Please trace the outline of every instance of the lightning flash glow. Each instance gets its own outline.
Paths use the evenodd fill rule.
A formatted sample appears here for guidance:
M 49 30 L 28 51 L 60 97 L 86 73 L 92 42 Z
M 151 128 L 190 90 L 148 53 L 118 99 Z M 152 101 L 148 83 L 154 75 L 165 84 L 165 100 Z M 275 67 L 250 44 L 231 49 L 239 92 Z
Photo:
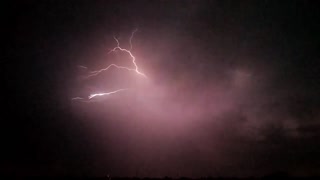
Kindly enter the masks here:
M 144 78 L 147 78 L 147 76 L 139 70 L 138 65 L 137 65 L 135 56 L 133 55 L 131 51 L 132 49 L 132 40 L 134 36 L 134 35 L 138 30 L 139 29 L 135 29 L 131 34 L 129 41 L 130 45 L 130 49 L 127 49 L 120 47 L 120 43 L 118 39 L 115 36 L 114 38 L 117 44 L 117 46 L 112 49 L 108 52 L 108 54 L 112 53 L 116 53 L 118 51 L 128 54 L 130 56 L 132 63 L 134 66 L 134 68 L 127 67 L 123 66 L 120 66 L 116 64 L 111 64 L 105 68 L 103 68 L 99 70 L 89 72 L 89 75 L 86 76 L 86 79 L 93 78 L 91 77 L 97 76 L 103 72 L 109 70 L 110 68 L 125 69 L 123 70 L 133 71 Z M 111 95 L 122 91 L 128 90 L 128 88 L 124 89 L 119 89 L 114 91 L 97 93 L 90 94 L 88 97 L 89 100 L 93 98 L 97 98 L 98 97 Z M 71 99 L 74 100 L 85 100 L 85 98 L 79 97 L 75 97 Z M 87 69 L 87 67 L 83 66 L 78 66 L 84 69 Z

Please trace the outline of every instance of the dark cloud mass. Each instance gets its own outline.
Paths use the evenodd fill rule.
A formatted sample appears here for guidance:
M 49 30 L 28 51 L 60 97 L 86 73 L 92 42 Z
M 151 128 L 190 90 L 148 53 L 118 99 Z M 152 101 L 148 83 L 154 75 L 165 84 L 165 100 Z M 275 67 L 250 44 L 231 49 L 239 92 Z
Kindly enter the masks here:
M 133 1 L 17 1 L 4 6 L 2 29 L 4 50 L 1 59 L 3 99 L 2 103 L 1 148 L 0 175 L 56 175 L 87 176 L 150 176 L 154 177 L 177 176 L 195 177 L 206 176 L 259 176 L 280 171 L 303 176 L 320 175 L 319 136 L 320 125 L 319 72 L 319 21 L 318 4 L 312 1 Z M 88 71 L 104 68 L 113 62 L 125 66 L 132 66 L 127 56 L 120 53 L 108 54 L 108 50 L 116 46 L 113 36 L 118 38 L 122 47 L 129 48 L 129 36 L 135 28 L 139 29 L 133 39 L 133 52 L 140 70 L 147 75 L 147 80 L 132 72 L 113 69 L 91 79 L 84 78 Z M 91 93 L 128 87 L 132 89 L 88 103 L 70 100 L 74 97 L 86 97 Z

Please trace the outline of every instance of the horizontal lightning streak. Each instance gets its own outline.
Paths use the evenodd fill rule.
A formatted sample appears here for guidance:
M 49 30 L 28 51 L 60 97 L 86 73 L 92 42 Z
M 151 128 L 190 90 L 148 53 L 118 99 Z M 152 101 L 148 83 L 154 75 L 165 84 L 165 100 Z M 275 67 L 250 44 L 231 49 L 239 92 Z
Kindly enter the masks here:
M 79 68 L 84 69 L 89 69 L 87 67 L 80 65 L 78 65 Z
M 76 98 L 72 98 L 72 100 L 83 100 L 85 98 L 78 97 L 74 97 Z
M 113 91 L 104 93 L 100 93 L 92 94 L 89 96 L 88 95 L 88 99 L 91 99 L 98 96 L 105 96 L 120 92 L 120 91 L 124 91 L 129 89 L 120 89 Z
M 129 71 L 135 71 L 135 69 L 131 69 L 126 67 L 115 65 L 117 64 L 112 64 L 107 67 L 103 69 L 101 69 L 97 71 L 92 71 L 91 74 L 86 77 L 87 78 L 88 78 L 99 75 L 101 72 L 106 71 L 110 68 L 113 67 L 115 67 L 119 69 L 125 69 Z

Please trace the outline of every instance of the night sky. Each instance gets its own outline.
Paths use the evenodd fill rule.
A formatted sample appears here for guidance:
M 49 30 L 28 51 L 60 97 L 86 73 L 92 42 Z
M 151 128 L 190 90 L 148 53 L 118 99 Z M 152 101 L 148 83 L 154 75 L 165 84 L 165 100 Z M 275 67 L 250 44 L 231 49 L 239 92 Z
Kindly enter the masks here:
M 319 57 L 320 37 L 319 5 L 314 1 L 169 1 L 80 1 L 47 0 L 43 1 L 17 1 L 1 5 L 1 92 L 1 126 L 0 175 L 29 176 L 41 175 L 50 176 L 127 176 L 150 177 L 251 176 L 259 176 L 279 171 L 294 175 L 305 176 L 320 175 L 320 61 Z M 122 53 L 107 54 L 109 50 L 116 47 L 115 36 L 123 48 L 129 48 L 130 34 L 137 29 L 132 40 L 132 52 L 140 69 L 148 78 L 142 78 L 133 72 L 113 68 L 93 78 L 83 78 L 91 71 L 98 70 L 114 63 L 133 68 L 130 57 Z M 130 90 L 86 102 L 71 100 L 75 97 L 86 97 L 91 93 L 110 91 L 119 88 L 130 88 Z

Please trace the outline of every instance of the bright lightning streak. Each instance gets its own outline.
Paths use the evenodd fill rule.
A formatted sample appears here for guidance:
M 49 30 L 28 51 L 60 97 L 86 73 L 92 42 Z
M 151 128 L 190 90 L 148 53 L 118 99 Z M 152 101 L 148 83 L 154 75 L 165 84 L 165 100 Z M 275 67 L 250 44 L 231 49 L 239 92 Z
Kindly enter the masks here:
M 127 67 L 123 66 L 120 66 L 115 64 L 111 64 L 105 68 L 99 70 L 93 71 L 91 71 L 90 74 L 85 78 L 90 78 L 94 76 L 96 76 L 103 72 L 108 70 L 112 67 L 114 67 L 118 69 L 122 69 L 130 71 L 133 71 L 139 75 L 144 76 L 142 77 L 147 78 L 147 76 L 139 70 L 138 65 L 137 65 L 135 56 L 133 55 L 131 51 L 133 46 L 132 45 L 132 40 L 134 36 L 134 35 L 138 30 L 139 29 L 135 29 L 131 34 L 129 41 L 130 45 L 130 50 L 120 47 L 120 43 L 118 39 L 115 36 L 114 38 L 117 44 L 117 46 L 112 49 L 108 52 L 108 54 L 113 53 L 119 51 L 126 53 L 130 56 L 131 59 L 134 66 L 134 68 Z M 98 97 L 111 95 L 117 93 L 121 91 L 127 90 L 129 89 L 119 89 L 114 91 L 108 92 L 99 93 L 91 94 L 88 97 L 89 101 L 90 100 L 93 98 Z M 80 97 L 74 97 L 76 98 L 72 98 L 72 100 L 84 100 L 84 98 Z M 83 69 L 88 69 L 84 66 L 78 66 Z M 90 102 L 88 101 L 83 101 L 86 102 Z
M 105 96 L 114 94 L 119 92 L 122 91 L 129 90 L 127 89 L 117 89 L 119 90 L 104 93 L 100 93 L 92 94 L 87 98 L 90 99 L 91 99 L 95 97 L 101 96 Z

